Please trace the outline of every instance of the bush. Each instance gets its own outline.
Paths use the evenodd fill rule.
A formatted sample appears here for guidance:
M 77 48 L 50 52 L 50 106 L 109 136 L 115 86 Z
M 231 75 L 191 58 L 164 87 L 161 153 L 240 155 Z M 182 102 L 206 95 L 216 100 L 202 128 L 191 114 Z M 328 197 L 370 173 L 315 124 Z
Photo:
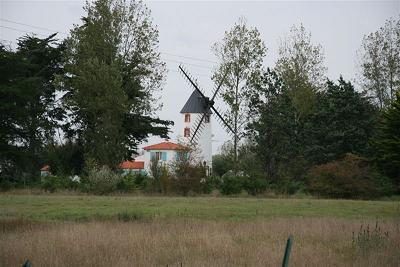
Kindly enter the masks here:
M 132 192 L 136 189 L 135 176 L 134 174 L 128 174 L 123 176 L 122 176 L 117 185 L 117 189 L 123 192 Z
M 229 174 L 222 176 L 222 181 L 219 188 L 221 193 L 225 195 L 239 194 L 244 188 L 244 183 L 246 179 L 246 177 L 240 176 L 235 176 L 228 173 Z
M 54 192 L 58 190 L 69 189 L 71 188 L 76 184 L 67 177 L 63 176 L 59 176 L 50 175 L 42 177 L 41 182 L 41 187 L 45 190 L 50 192 Z
M 147 174 L 140 173 L 136 173 L 134 177 L 134 181 L 137 188 L 142 190 L 146 189 L 149 183 L 149 178 Z
M 209 194 L 215 189 L 219 189 L 222 182 L 222 181 L 221 177 L 217 176 L 207 176 L 201 180 L 201 192 L 205 194 Z
M 256 195 L 261 193 L 265 191 L 267 187 L 267 182 L 265 178 L 263 176 L 259 175 L 253 175 L 255 176 L 246 177 L 244 180 L 244 184 L 243 186 L 246 191 L 250 194 L 252 195 Z
M 89 190 L 94 193 L 97 194 L 105 194 L 110 193 L 116 190 L 117 186 L 121 179 L 121 176 L 114 172 L 106 166 L 101 167 L 101 168 L 94 166 L 89 172 L 88 177 L 87 175 L 87 180 L 89 184 Z
M 334 161 L 311 168 L 306 177 L 308 182 L 309 190 L 312 194 L 328 197 L 341 198 L 363 198 L 361 199 L 376 198 L 384 195 L 391 194 L 390 190 L 391 186 L 387 178 L 379 174 L 375 167 L 370 165 L 366 159 L 348 153 L 343 160 Z
M 2 177 L 0 177 L 0 190 L 5 191 L 9 190 L 16 187 L 16 182 L 14 182 Z
M 293 179 L 289 179 L 285 177 L 285 178 L 278 180 L 274 186 L 273 187 L 276 193 L 292 195 L 298 193 L 302 193 L 307 190 L 306 189 L 306 185 L 302 181 L 298 181 Z
M 203 166 L 199 165 L 192 165 L 183 163 L 178 166 L 175 170 L 174 187 L 177 192 L 186 196 L 190 192 L 197 193 L 201 193 L 206 180 L 205 170 Z

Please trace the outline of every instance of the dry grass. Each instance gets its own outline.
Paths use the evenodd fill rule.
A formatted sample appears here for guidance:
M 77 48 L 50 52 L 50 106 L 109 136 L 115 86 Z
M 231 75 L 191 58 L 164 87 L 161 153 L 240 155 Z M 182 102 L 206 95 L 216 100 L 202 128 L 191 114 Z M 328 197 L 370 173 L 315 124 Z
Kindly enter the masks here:
M 290 260 L 290 266 L 400 266 L 400 237 L 398 220 L 388 220 L 379 223 L 382 229 L 389 232 L 389 238 L 380 246 L 373 247 L 367 251 L 361 251 L 352 245 L 352 231 L 357 232 L 361 224 L 369 223 L 374 225 L 375 221 L 367 221 L 327 218 L 297 218 L 285 219 L 275 219 L 246 221 L 210 221 L 186 219 L 167 221 L 141 221 L 121 222 L 117 221 L 80 223 L 76 222 L 34 223 L 24 220 L 1 220 L 0 235 L 0 266 L 21 266 L 25 259 L 30 259 L 34 267 L 39 266 L 280 266 L 287 237 L 290 233 L 294 235 L 294 243 Z

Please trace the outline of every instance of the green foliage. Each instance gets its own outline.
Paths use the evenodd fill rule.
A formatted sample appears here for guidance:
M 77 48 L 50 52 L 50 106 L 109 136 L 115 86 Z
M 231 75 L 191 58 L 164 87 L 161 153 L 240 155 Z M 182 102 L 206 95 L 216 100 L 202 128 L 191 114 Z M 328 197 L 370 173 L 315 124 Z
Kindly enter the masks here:
M 389 18 L 385 23 L 383 27 L 381 27 L 376 31 L 364 36 L 360 53 L 360 70 L 361 82 L 366 93 L 374 98 L 377 105 L 381 110 L 388 106 L 396 97 L 396 92 L 400 90 L 400 23 L 400 19 Z
M 227 173 L 222 177 L 222 181 L 219 189 L 222 194 L 226 195 L 230 195 L 237 194 L 241 193 L 244 188 L 245 177 L 241 176 L 236 176 L 232 173 Z
M 297 28 L 294 24 L 291 28 L 289 36 L 283 41 L 279 49 L 279 57 L 275 69 L 282 79 L 288 88 L 292 104 L 296 112 L 296 122 L 299 123 L 309 115 L 314 109 L 316 102 L 315 92 L 323 88 L 326 70 L 324 63 L 324 58 L 322 46 L 312 44 L 311 39 L 311 33 L 307 32 L 301 23 Z
M 262 193 L 266 190 L 268 185 L 266 180 L 264 176 L 258 175 L 260 176 L 256 176 L 242 177 L 244 178 L 243 189 L 247 191 L 250 194 L 255 196 L 256 195 Z
M 136 178 L 134 174 L 128 174 L 122 176 L 117 185 L 117 189 L 120 191 L 125 192 L 132 192 L 136 190 L 137 188 L 136 182 Z
M 16 51 L 10 51 L 0 44 L 0 166 L 0 176 L 14 182 L 18 178 L 25 180 L 38 181 L 40 168 L 42 163 L 41 152 L 43 145 L 53 139 L 55 129 L 58 125 L 57 121 L 63 118 L 64 112 L 56 102 L 56 87 L 53 83 L 57 75 L 62 72 L 62 57 L 63 45 L 56 44 L 54 34 L 42 39 L 32 36 L 26 36 L 19 39 Z
M 245 18 L 241 18 L 230 30 L 225 32 L 225 35 L 222 41 L 214 44 L 212 49 L 214 53 L 220 61 L 219 65 L 213 75 L 212 79 L 217 84 L 221 84 L 221 95 L 229 108 L 229 112 L 224 113 L 226 121 L 231 125 L 234 132 L 233 149 L 233 171 L 238 172 L 238 146 L 240 138 L 244 136 L 244 129 L 246 121 L 245 113 L 248 107 L 247 98 L 247 84 L 251 81 L 256 79 L 261 72 L 263 59 L 267 50 L 263 41 L 261 40 L 259 31 L 255 28 L 248 28 Z
M 252 84 L 250 101 L 251 101 L 248 126 L 249 133 L 252 137 L 254 141 L 254 150 L 256 157 L 265 173 L 266 178 L 268 182 L 275 183 L 280 179 L 279 172 L 282 168 L 286 170 L 289 162 L 295 160 L 299 153 L 299 130 L 296 121 L 296 113 L 291 100 L 288 89 L 276 72 L 268 68 L 259 82 Z
M 298 194 L 299 193 L 303 193 L 306 189 L 305 183 L 303 181 L 299 181 L 297 180 L 284 177 L 285 178 L 279 180 L 275 185 L 274 183 L 273 189 L 275 189 L 276 193 L 288 195 Z
M 222 180 L 220 176 L 211 175 L 203 178 L 202 177 L 201 184 L 201 192 L 205 194 L 207 194 L 211 193 L 214 189 L 218 189 L 220 187 Z
M 121 178 L 121 176 L 114 172 L 109 168 L 107 166 L 104 166 L 100 167 L 93 167 L 89 172 L 87 178 L 88 183 L 90 192 L 97 194 L 107 194 L 116 191 L 118 183 L 120 182 Z
M 378 127 L 377 135 L 372 139 L 372 144 L 375 149 L 375 157 L 382 172 L 392 179 L 393 183 L 397 186 L 397 191 L 400 192 L 400 92 L 397 92 L 396 98 L 388 108 L 383 112 Z
M 48 175 L 41 178 L 41 188 L 49 192 L 53 192 L 61 190 L 76 190 L 80 187 L 80 183 L 76 181 L 74 181 L 70 178 L 66 176 L 65 176 Z
M 304 154 L 310 165 L 317 165 L 342 158 L 347 153 L 365 154 L 368 148 L 368 141 L 374 133 L 377 111 L 365 96 L 356 91 L 351 83 L 344 81 L 341 76 L 337 84 L 328 80 L 326 91 L 318 93 L 318 103 L 317 107 L 313 113 L 307 120 L 303 133 L 305 144 Z
M 51 166 L 51 170 L 53 174 L 58 175 L 79 175 L 83 172 L 84 159 L 82 145 L 78 143 L 71 141 L 67 140 L 64 144 L 56 144 L 52 143 L 47 145 L 44 150 L 43 155 L 44 161 L 47 165 Z
M 391 192 L 391 186 L 390 182 L 377 172 L 376 168 L 369 162 L 363 158 L 350 154 L 348 154 L 341 160 L 334 161 L 311 168 L 307 175 L 308 189 L 312 194 L 325 197 L 344 198 L 362 198 L 364 199 L 375 198 L 392 193 Z
M 158 32 L 152 24 L 150 12 L 143 2 L 110 0 L 99 0 L 92 2 L 88 2 L 85 8 L 86 14 L 82 19 L 83 24 L 75 27 L 71 33 L 71 37 L 67 39 L 67 54 L 68 61 L 65 67 L 67 75 L 63 79 L 63 84 L 67 93 L 64 98 L 64 103 L 71 113 L 71 123 L 66 125 L 67 138 L 77 138 L 83 146 L 85 157 L 94 158 L 100 164 L 115 168 L 122 159 L 130 156 L 136 149 L 138 144 L 151 134 L 160 136 L 164 138 L 168 136 L 168 127 L 172 122 L 158 119 L 151 116 L 157 108 L 155 92 L 161 89 L 165 72 L 165 63 L 161 62 L 160 56 L 158 52 Z
M 193 193 L 197 194 L 202 193 L 205 188 L 206 168 L 202 165 L 198 155 L 199 151 L 196 146 L 188 147 L 186 145 L 186 150 L 181 152 L 175 160 L 171 162 L 170 167 L 173 178 L 173 186 L 177 193 L 187 196 L 189 193 Z
M 227 160 L 225 156 L 221 154 L 216 154 L 218 155 L 213 155 L 212 160 L 212 170 L 214 175 L 221 176 L 233 168 L 232 167 L 230 160 Z
M 147 187 L 149 183 L 149 178 L 147 174 L 139 173 L 135 173 L 134 177 L 135 187 L 141 190 L 145 190 Z
M 205 167 L 200 164 L 196 165 L 192 165 L 183 163 L 179 163 L 177 167 L 174 171 L 174 187 L 177 191 L 177 192 L 182 194 L 186 196 L 190 192 L 197 193 L 201 193 L 203 190 L 203 184 L 202 180 L 206 178 Z

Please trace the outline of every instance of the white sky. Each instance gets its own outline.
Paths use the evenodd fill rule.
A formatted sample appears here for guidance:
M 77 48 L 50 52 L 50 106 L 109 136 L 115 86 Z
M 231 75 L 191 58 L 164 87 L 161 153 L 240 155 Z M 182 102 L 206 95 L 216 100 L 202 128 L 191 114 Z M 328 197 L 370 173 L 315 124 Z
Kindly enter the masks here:
M 354 80 L 357 72 L 356 65 L 356 51 L 360 48 L 363 35 L 375 31 L 384 24 L 387 18 L 400 16 L 400 1 L 287 1 L 253 1 L 145 1 L 151 10 L 154 24 L 158 26 L 160 36 L 160 50 L 169 70 L 161 97 L 163 109 L 157 113 L 161 118 L 175 121 L 175 125 L 172 129 L 171 139 L 175 140 L 178 134 L 182 135 L 183 118 L 179 112 L 191 93 L 191 89 L 177 71 L 179 62 L 184 63 L 206 92 L 210 93 L 213 86 L 210 80 L 211 72 L 216 60 L 210 49 L 213 43 L 222 39 L 225 31 L 230 29 L 240 16 L 246 17 L 249 26 L 257 27 L 268 49 L 265 66 L 273 66 L 277 58 L 278 47 L 281 39 L 288 34 L 290 27 L 302 23 L 312 34 L 312 42 L 321 44 L 324 49 L 329 79 L 337 80 L 341 74 L 347 80 Z M 65 37 L 74 24 L 80 24 L 80 19 L 84 14 L 82 8 L 84 1 L 10 1 L 0 0 L 0 38 L 14 46 L 13 42 L 26 31 L 49 35 L 49 31 L 9 22 L 5 20 L 57 30 L 62 33 L 58 37 Z M 214 136 L 213 153 L 229 137 L 214 119 L 213 130 Z M 161 140 L 157 138 L 150 138 L 150 144 Z M 183 57 L 189 57 L 206 60 L 200 61 Z M 222 107 L 222 103 L 216 102 Z

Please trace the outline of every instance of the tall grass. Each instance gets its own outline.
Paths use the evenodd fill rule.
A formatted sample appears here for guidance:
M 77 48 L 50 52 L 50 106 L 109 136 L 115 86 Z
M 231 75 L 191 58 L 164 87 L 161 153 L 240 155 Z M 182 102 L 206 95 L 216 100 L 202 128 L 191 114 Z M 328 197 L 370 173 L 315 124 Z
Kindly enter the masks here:
M 352 243 L 352 233 L 359 230 L 361 224 L 374 224 L 374 221 L 366 221 L 326 218 L 259 219 L 252 221 L 210 221 L 187 219 L 167 220 L 141 220 L 140 216 L 132 219 L 129 214 L 121 214 L 121 219 L 129 222 L 118 221 L 88 222 L 83 223 L 71 222 L 36 223 L 16 219 L 0 221 L 0 266 L 21 266 L 26 259 L 30 260 L 33 266 L 280 266 L 288 234 L 294 234 L 294 242 L 289 266 L 400 266 L 400 235 L 397 220 L 387 220 L 379 224 L 381 230 L 389 233 L 384 246 L 377 246 L 367 254 L 359 252 Z

